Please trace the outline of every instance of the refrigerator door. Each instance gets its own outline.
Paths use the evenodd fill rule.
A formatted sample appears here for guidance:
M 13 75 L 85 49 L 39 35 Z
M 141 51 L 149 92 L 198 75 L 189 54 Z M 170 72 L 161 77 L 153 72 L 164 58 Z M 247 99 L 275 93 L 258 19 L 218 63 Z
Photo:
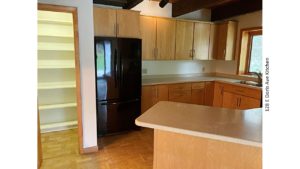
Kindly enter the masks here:
M 137 129 L 138 128 L 135 124 L 135 119 L 140 115 L 140 111 L 141 101 L 138 99 L 132 99 L 134 100 L 130 100 L 122 102 L 97 102 L 97 132 L 98 136 L 101 136 L 107 134 L 116 133 L 133 129 Z
M 118 55 L 120 55 L 120 87 L 121 89 L 120 94 L 121 98 L 126 100 L 134 98 L 140 98 L 141 96 L 141 39 L 125 38 L 118 38 Z
M 95 71 L 96 77 L 96 95 L 97 101 L 112 100 L 116 99 L 116 100 L 120 97 L 119 78 L 118 72 L 120 72 L 118 64 L 121 61 L 118 59 L 117 44 L 117 39 L 115 38 L 95 37 L 95 65 L 96 73 Z

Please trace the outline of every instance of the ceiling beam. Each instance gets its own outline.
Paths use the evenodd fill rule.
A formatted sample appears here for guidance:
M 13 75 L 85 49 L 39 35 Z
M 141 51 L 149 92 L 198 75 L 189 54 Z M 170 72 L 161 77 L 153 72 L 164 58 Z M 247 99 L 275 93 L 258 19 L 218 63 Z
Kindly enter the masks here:
M 172 16 L 175 17 L 191 12 L 204 8 L 210 8 L 228 3 L 231 2 L 236 1 L 238 0 L 180 0 L 174 3 L 173 2 L 172 9 Z
M 130 9 L 134 7 L 143 1 L 144 0 L 126 0 L 128 1 L 123 7 L 123 9 Z
M 93 0 L 93 3 L 96 4 L 108 5 L 122 7 L 127 3 L 127 0 Z
M 260 10 L 262 10 L 262 0 L 243 0 L 239 1 L 228 4 L 221 6 L 216 7 L 211 10 L 211 20 L 214 21 L 220 20 L 243 14 L 244 14 Z

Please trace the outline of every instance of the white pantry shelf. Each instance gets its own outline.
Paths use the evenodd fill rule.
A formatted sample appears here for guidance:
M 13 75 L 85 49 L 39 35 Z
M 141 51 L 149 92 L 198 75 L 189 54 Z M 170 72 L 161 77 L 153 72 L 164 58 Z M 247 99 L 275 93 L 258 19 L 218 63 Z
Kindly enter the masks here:
M 76 82 L 74 81 L 62 81 L 60 82 L 42 82 L 38 83 L 38 89 L 40 90 L 55 89 L 71 88 L 75 88 L 76 86 Z
M 73 60 L 39 60 L 38 63 L 38 69 L 52 69 L 69 68 L 75 68 L 75 61 Z
M 46 42 L 38 42 L 38 50 L 42 50 L 55 51 L 74 51 L 74 43 L 62 43 Z
M 56 131 L 66 130 L 74 128 L 77 128 L 77 121 L 67 121 L 65 122 L 54 123 L 46 124 L 41 124 L 40 129 L 41 129 L 41 133 L 51 132 Z
M 61 104 L 55 104 L 43 105 L 39 105 L 39 110 L 43 110 L 56 109 L 61 108 L 76 107 L 77 105 L 77 103 L 63 103 Z

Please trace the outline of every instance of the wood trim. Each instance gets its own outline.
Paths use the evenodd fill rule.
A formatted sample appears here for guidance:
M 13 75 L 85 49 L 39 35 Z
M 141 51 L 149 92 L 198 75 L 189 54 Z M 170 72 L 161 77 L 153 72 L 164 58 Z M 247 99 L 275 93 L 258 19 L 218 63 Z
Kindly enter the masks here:
M 39 111 L 37 109 L 37 135 L 38 139 L 37 137 L 38 147 L 38 161 L 37 166 L 38 164 L 38 169 L 41 168 L 42 163 L 43 159 L 42 150 L 41 140 L 40 125 Z
M 246 34 L 248 31 L 250 35 L 250 32 L 257 33 L 259 33 L 259 31 L 262 35 L 262 28 L 261 26 L 259 27 L 255 27 L 245 28 L 240 30 L 239 43 L 238 51 L 237 64 L 238 62 L 237 66 L 236 75 L 240 75 L 241 72 L 239 71 L 241 66 L 240 64 L 241 64 L 240 62 L 242 50 L 242 45 L 243 35 L 246 31 Z M 248 51 L 249 47 L 249 39 L 251 38 L 248 38 L 247 49 Z M 245 73 L 247 69 L 244 69 L 246 70 L 242 73 Z
M 77 106 L 77 111 L 78 131 L 78 139 L 79 151 L 81 154 L 84 153 L 83 146 L 83 132 L 82 127 L 83 129 L 82 122 L 82 115 L 81 86 L 80 69 L 80 65 L 79 46 L 78 27 L 78 20 L 77 9 L 76 7 L 72 7 L 55 5 L 44 4 L 38 3 L 38 10 L 42 10 L 58 12 L 65 12 L 72 13 L 73 19 L 74 40 L 75 61 L 76 81 L 76 86 Z
M 82 153 L 84 154 L 98 152 L 98 146 L 92 146 L 94 147 L 89 147 L 81 149 L 84 151 Z

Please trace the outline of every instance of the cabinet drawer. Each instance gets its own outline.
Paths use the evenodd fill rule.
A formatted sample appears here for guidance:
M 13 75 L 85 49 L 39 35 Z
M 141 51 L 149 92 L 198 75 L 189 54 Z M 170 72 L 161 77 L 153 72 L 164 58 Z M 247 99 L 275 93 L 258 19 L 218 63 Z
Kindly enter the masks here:
M 191 90 L 191 84 L 189 83 L 183 83 L 179 84 L 173 84 L 169 85 L 169 91 L 185 90 Z
M 192 83 L 191 87 L 192 85 L 192 89 L 204 89 L 205 87 L 205 83 L 203 82 L 199 83 Z
M 227 85 L 227 83 L 224 87 L 224 91 L 226 91 L 241 95 L 254 98 L 259 99 L 261 98 L 261 90 L 258 90 L 245 87 L 231 85 Z
M 178 102 L 189 103 L 191 102 L 191 90 L 177 90 L 179 91 L 175 91 L 169 92 L 169 100 L 172 101 Z

